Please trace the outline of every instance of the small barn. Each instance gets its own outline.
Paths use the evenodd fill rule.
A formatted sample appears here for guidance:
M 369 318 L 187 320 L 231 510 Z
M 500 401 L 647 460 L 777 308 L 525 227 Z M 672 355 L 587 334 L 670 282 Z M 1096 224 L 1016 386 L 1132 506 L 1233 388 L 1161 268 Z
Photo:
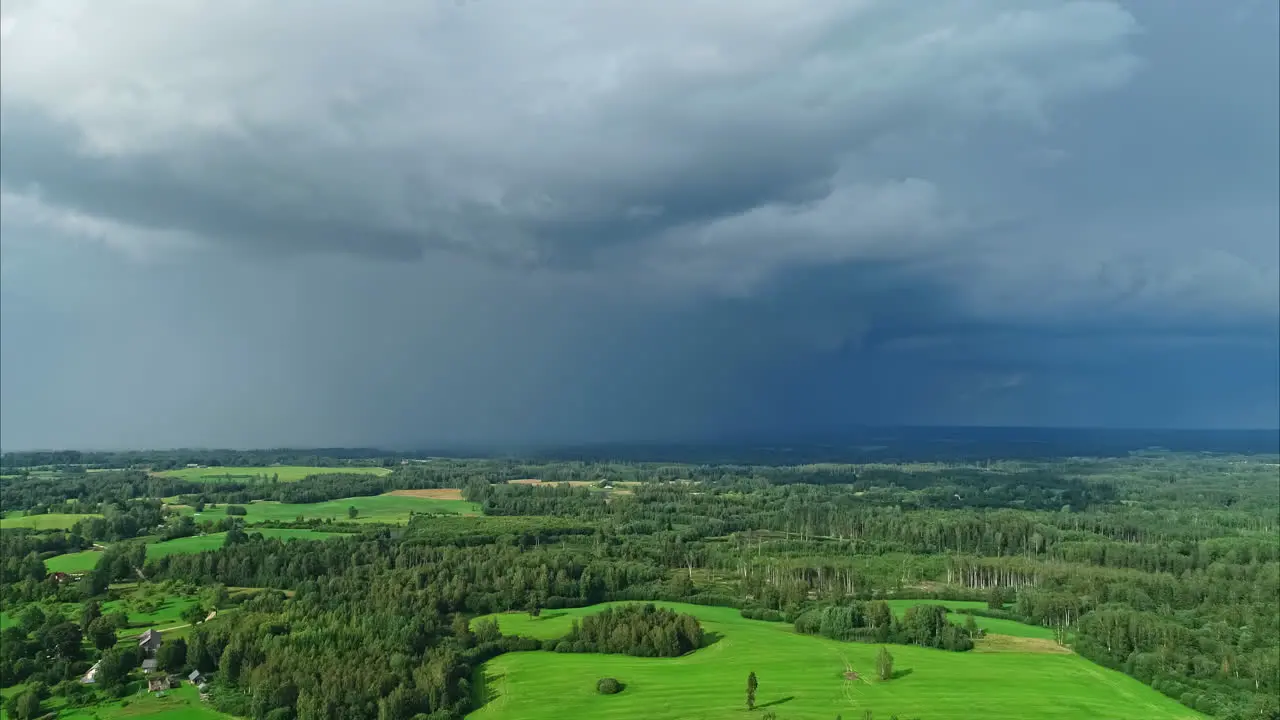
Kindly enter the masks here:
M 169 684 L 166 678 L 162 676 L 156 676 L 147 679 L 148 687 L 148 692 L 162 692 L 169 689 Z
M 89 669 L 81 679 L 81 683 L 86 684 L 94 684 L 101 665 L 101 659 Z
M 140 636 L 138 640 L 138 646 L 147 656 L 153 656 L 160 646 L 162 641 L 160 631 L 153 629 L 149 629 Z
M 197 668 L 196 670 L 192 670 L 188 677 L 189 681 L 194 685 L 199 685 L 204 682 L 204 678 Z

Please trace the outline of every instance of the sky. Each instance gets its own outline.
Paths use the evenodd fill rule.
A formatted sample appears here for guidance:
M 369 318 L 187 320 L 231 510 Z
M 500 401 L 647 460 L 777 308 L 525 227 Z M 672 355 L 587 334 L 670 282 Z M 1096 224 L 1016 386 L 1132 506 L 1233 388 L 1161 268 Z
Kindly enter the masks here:
M 506 0 L 182 0 L 0 0 L 0 448 L 224 447 L 686 441 L 833 433 L 863 425 L 1276 428 L 1280 416 L 1280 7 L 1272 0 L 721 0 Z

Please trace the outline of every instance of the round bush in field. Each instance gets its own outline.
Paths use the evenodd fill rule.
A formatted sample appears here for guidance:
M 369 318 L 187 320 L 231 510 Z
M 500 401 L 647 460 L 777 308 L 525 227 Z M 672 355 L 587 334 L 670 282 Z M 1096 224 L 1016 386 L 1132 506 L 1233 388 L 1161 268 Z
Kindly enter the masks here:
M 603 678 L 597 681 L 597 689 L 600 694 L 618 694 L 622 689 L 622 684 L 617 680 L 613 678 Z

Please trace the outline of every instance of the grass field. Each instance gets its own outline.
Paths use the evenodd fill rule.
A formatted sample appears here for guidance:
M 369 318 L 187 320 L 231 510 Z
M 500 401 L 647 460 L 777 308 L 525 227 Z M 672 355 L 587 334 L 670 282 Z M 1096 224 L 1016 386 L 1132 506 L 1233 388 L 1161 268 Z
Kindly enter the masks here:
M 78 552 L 62 554 L 45 560 L 47 572 L 83 573 L 93 569 L 102 554 L 100 550 L 87 550 Z
M 226 532 L 197 536 L 193 536 L 147 545 L 147 559 L 151 560 L 175 554 L 192 554 L 221 548 L 225 540 Z M 300 529 L 252 528 L 246 531 L 250 534 L 259 534 L 268 538 L 312 540 L 323 540 L 342 536 L 343 534 Z
M 164 697 L 158 698 L 150 694 L 136 693 L 121 700 L 106 700 L 94 705 L 77 708 L 64 708 L 64 699 L 57 696 L 45 701 L 43 709 L 48 712 L 58 711 L 57 720 L 235 720 L 230 716 L 216 711 L 200 701 L 197 689 L 185 682 L 180 689 L 167 691 Z M 25 686 L 14 686 L 0 690 L 0 697 L 6 699 L 21 692 Z M 10 720 L 8 716 L 0 704 L 0 720 Z
M 349 521 L 348 508 L 355 506 L 359 514 L 354 522 L 407 523 L 410 511 L 421 514 L 451 513 L 465 515 L 479 515 L 479 505 L 461 500 L 384 494 L 375 496 L 344 498 L 326 502 L 303 504 L 292 504 L 267 501 L 258 501 L 243 505 L 247 513 L 244 517 L 246 524 L 274 521 L 291 521 L 299 517 Z M 220 504 L 215 508 L 206 507 L 204 512 L 194 515 L 197 521 L 222 519 L 225 515 L 225 505 Z M 195 512 L 183 506 L 178 506 L 181 512 Z
M 997 634 L 1016 637 L 1035 638 L 1050 640 L 1054 639 L 1054 631 L 1050 628 L 1035 626 L 1004 619 L 974 616 L 975 624 L 990 634 Z M 988 607 L 985 601 L 961 601 L 929 600 L 890 600 L 886 602 L 899 618 L 908 606 L 923 604 L 933 604 L 942 605 L 951 610 L 964 609 L 977 609 L 984 610 Z M 960 625 L 964 624 L 968 616 L 962 613 L 951 612 L 947 615 L 949 621 Z
M 391 470 L 379 467 L 321 467 L 299 466 L 260 466 L 258 467 L 221 467 L 187 468 L 157 472 L 156 475 L 179 478 L 196 482 L 215 482 L 229 479 L 238 482 L 250 482 L 277 476 L 280 482 L 295 482 L 311 475 L 326 474 L 363 474 L 384 475 L 389 474 Z
M 26 516 L 19 511 L 15 511 L 6 514 L 0 521 L 0 529 L 23 528 L 42 530 L 70 529 L 77 522 L 88 517 L 101 517 L 101 515 L 93 514 L 46 514 Z
M 162 595 L 156 598 L 159 606 L 152 610 L 140 610 L 133 599 L 112 600 L 101 604 L 103 615 L 122 611 L 128 613 L 130 628 L 119 631 L 119 636 L 122 640 L 139 635 L 149 627 L 164 628 L 184 624 L 180 616 L 182 611 L 198 602 L 198 598 L 173 595 Z
M 179 689 L 167 691 L 163 697 L 158 698 L 150 694 L 127 697 L 128 705 L 123 706 L 121 701 L 108 701 L 89 707 L 64 710 L 57 720 L 232 720 L 232 716 L 215 711 L 199 700 L 198 690 L 185 681 Z
M 885 683 L 874 680 L 876 645 L 848 643 L 795 634 L 788 624 L 745 620 L 735 609 L 667 603 L 657 603 L 698 617 L 715 642 L 681 658 L 638 658 L 616 655 L 527 652 L 505 654 L 488 662 L 475 673 L 476 692 L 488 702 L 468 717 L 472 720 L 491 720 L 577 717 L 619 720 L 642 717 L 657 720 L 725 720 L 762 715 L 759 709 L 774 711 L 780 720 L 829 720 L 833 717 L 860 718 L 869 709 L 878 717 L 1020 719 L 1163 719 L 1203 717 L 1133 679 L 1098 666 L 1073 654 L 1044 654 L 1012 651 L 955 653 L 908 646 L 890 645 L 898 677 Z M 537 620 L 520 613 L 497 616 L 504 632 L 546 638 L 563 635 L 573 618 L 599 611 L 602 606 L 582 609 L 545 611 Z M 747 715 L 743 689 L 749 671 L 758 675 L 757 712 Z M 625 685 L 623 692 L 613 696 L 598 695 L 594 682 L 600 677 L 614 677 Z M 844 679 L 846 662 L 864 679 Z
M 81 603 L 38 603 L 39 607 L 47 616 L 55 613 L 59 613 L 69 619 L 76 620 L 79 616 L 82 607 Z M 11 606 L 6 611 L 0 611 L 0 630 L 16 625 L 22 613 L 30 605 L 27 603 Z

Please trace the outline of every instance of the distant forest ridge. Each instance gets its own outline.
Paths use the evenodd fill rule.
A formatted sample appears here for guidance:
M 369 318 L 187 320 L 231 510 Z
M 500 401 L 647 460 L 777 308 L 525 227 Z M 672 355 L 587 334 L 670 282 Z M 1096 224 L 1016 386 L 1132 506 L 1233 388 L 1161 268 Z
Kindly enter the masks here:
M 367 448 L 193 449 L 118 451 L 81 451 L 71 450 L 0 453 L 0 467 L 9 470 L 44 466 L 69 465 L 116 467 L 145 464 L 161 470 L 190 464 L 233 467 L 276 464 L 318 466 L 393 464 L 401 460 L 435 457 L 454 458 L 516 458 L 528 460 L 559 460 L 780 465 L 815 463 L 875 463 L 978 461 L 985 459 L 1047 459 L 1065 457 L 1119 457 L 1146 451 L 1255 455 L 1280 453 L 1280 430 L 1162 430 L 982 427 L 905 427 L 854 429 L 833 437 L 765 441 L 746 439 L 708 443 L 605 443 L 572 445 L 482 446 L 478 445 L 409 450 Z

